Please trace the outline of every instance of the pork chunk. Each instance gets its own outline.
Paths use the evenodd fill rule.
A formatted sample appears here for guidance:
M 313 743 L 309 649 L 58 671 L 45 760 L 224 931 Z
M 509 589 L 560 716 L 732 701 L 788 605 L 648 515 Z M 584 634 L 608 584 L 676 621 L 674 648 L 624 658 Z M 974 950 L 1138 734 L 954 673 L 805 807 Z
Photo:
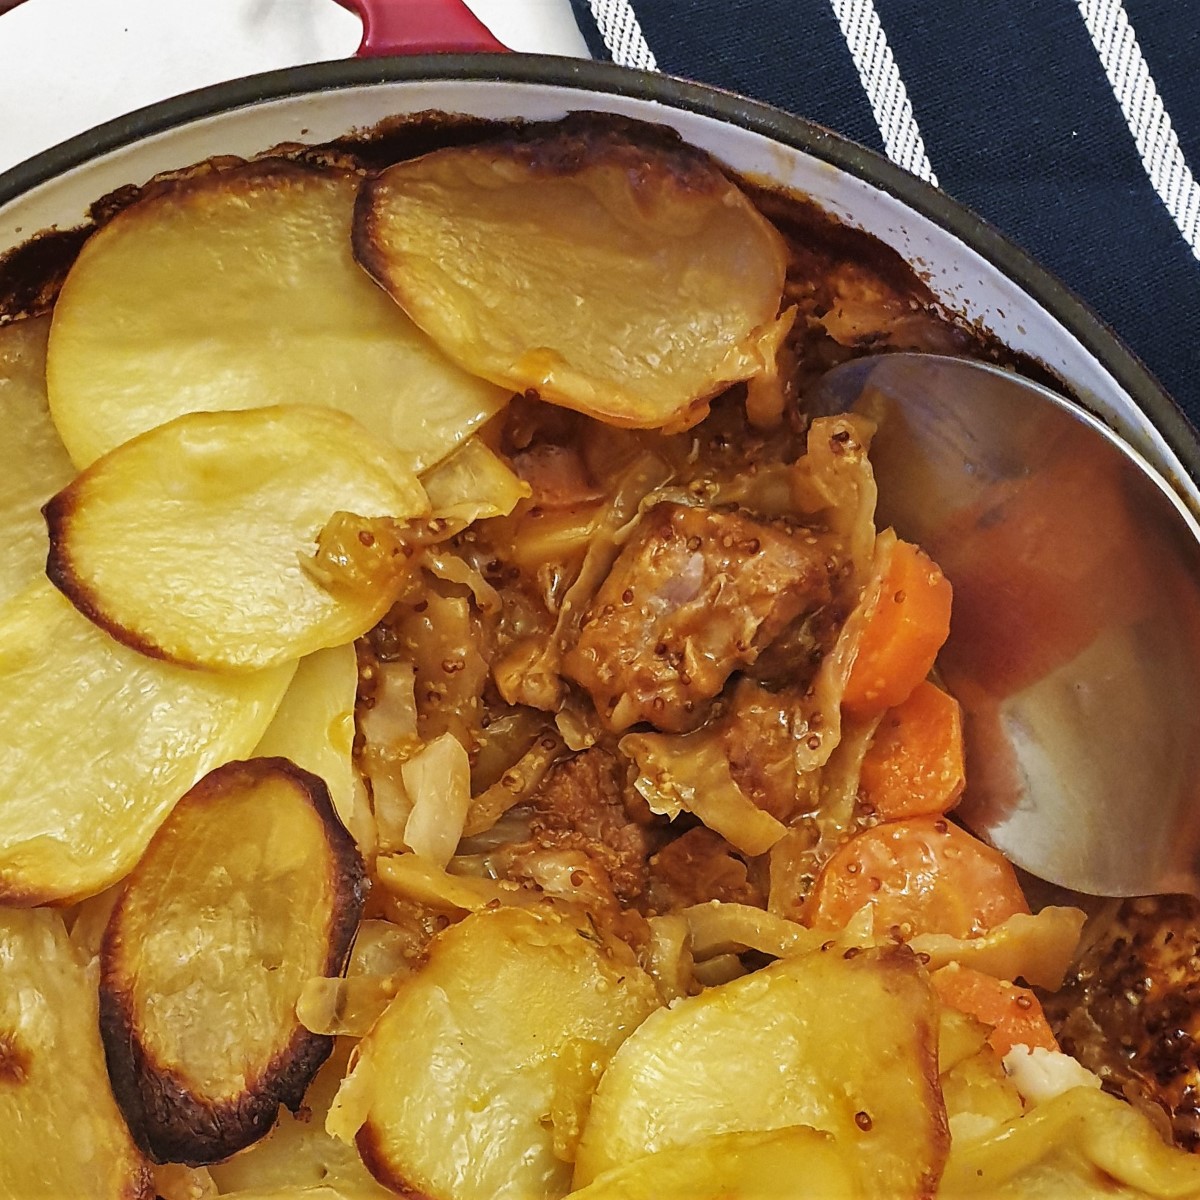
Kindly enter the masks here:
M 638 900 L 645 889 L 647 861 L 656 843 L 650 829 L 630 816 L 625 803 L 624 764 L 610 753 L 595 747 L 553 766 L 535 795 L 530 829 L 533 840 L 544 849 L 581 850 L 604 871 L 617 898 L 626 906 Z
M 699 904 L 715 901 L 765 907 L 766 896 L 751 880 L 746 863 L 726 840 L 714 832 L 699 825 L 664 846 L 649 862 L 648 896 L 651 910 L 660 914 L 674 912 Z
M 792 620 L 831 601 L 831 579 L 824 552 L 813 536 L 738 513 L 663 501 L 644 514 L 597 593 L 584 619 L 578 640 L 563 658 L 563 672 L 590 693 L 600 719 L 615 732 L 644 721 L 665 732 L 686 732 L 704 721 L 708 701 L 720 693 L 732 672 L 751 663 Z

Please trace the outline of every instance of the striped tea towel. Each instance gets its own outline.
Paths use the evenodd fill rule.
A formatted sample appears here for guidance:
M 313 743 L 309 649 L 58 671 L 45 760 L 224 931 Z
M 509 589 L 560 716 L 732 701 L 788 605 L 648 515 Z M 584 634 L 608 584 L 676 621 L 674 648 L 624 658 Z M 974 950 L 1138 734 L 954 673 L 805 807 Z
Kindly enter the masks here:
M 808 118 L 882 153 L 973 209 L 1057 275 L 1113 328 L 1200 427 L 1200 186 L 1193 172 L 1200 167 L 1200 2 L 1196 0 L 573 0 L 578 20 L 596 57 L 727 88 Z

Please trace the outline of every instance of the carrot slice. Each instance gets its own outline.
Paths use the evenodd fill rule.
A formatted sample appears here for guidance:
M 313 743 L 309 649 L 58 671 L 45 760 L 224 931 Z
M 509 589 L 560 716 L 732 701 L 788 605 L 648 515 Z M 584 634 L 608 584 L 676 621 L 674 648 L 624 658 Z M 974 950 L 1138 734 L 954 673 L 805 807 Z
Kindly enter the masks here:
M 957 802 L 965 783 L 961 711 L 957 700 L 924 679 L 902 703 L 885 713 L 861 764 L 860 786 L 864 797 L 882 819 L 889 820 L 946 813 Z
M 864 905 L 871 904 L 877 931 L 891 930 L 904 940 L 919 933 L 943 933 L 960 938 L 976 936 L 1015 914 L 1030 912 L 1012 865 L 998 852 L 942 817 L 919 817 L 904 821 L 887 822 L 860 832 L 841 846 L 825 864 L 804 907 L 804 923 L 819 929 L 841 930 Z
M 883 571 L 879 592 L 862 630 L 855 660 L 848 676 L 842 700 L 843 708 L 857 716 L 874 716 L 902 702 L 926 676 L 949 633 L 952 587 L 937 565 L 918 546 L 897 539 Z
M 1001 1057 L 1018 1045 L 1057 1051 L 1059 1047 L 1038 999 L 1029 989 L 993 977 L 975 969 L 952 963 L 932 973 L 930 979 L 942 1003 L 973 1017 L 992 1028 L 987 1040 Z

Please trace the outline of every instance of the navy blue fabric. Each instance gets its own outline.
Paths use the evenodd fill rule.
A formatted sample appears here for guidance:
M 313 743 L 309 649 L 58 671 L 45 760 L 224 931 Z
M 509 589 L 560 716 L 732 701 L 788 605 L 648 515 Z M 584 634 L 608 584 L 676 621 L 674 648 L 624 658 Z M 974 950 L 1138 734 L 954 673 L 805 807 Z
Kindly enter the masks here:
M 801 115 L 881 152 L 882 138 L 832 9 L 827 2 L 807 3 L 794 0 L 725 0 L 724 4 L 636 3 L 633 7 L 661 71 L 721 86 Z
M 1183 151 L 1193 171 L 1200 175 L 1200 6 L 1191 0 L 1124 0 L 1126 9 L 1157 87 L 1172 118 Z
M 612 56 L 598 28 L 589 0 L 569 0 L 578 25 L 593 58 L 603 61 L 612 61 Z
M 1058 276 L 1119 334 L 1178 401 L 1195 425 L 1200 425 L 1200 264 L 1154 190 L 1074 0 L 1004 0 L 1000 4 L 949 0 L 875 0 L 875 7 L 908 92 L 932 167 L 943 190 L 981 215 Z M 630 5 L 661 71 L 747 94 L 818 122 L 878 151 L 883 142 L 829 0 L 631 0 Z M 1200 176 L 1200 3 L 1186 0 L 1125 0 L 1125 8 L 1190 168 Z M 586 0 L 574 0 L 580 23 L 601 57 L 609 57 Z

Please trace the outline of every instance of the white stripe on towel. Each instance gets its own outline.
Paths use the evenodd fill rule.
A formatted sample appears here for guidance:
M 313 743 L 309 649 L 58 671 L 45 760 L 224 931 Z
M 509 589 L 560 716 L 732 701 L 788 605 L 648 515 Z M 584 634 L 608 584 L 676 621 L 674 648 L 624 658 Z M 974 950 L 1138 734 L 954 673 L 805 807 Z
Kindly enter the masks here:
M 600 33 L 613 58 L 618 65 L 653 71 L 658 69 L 656 60 L 646 41 L 636 16 L 627 0 L 590 0 L 590 5 Z
M 888 157 L 900 166 L 937 187 L 937 180 L 927 155 L 908 95 L 872 0 L 830 0 L 881 132 Z
M 1194 255 L 1200 260 L 1200 188 L 1181 151 L 1179 140 L 1153 80 L 1121 0 L 1076 0 L 1115 96 L 1120 105 L 1148 177 Z

